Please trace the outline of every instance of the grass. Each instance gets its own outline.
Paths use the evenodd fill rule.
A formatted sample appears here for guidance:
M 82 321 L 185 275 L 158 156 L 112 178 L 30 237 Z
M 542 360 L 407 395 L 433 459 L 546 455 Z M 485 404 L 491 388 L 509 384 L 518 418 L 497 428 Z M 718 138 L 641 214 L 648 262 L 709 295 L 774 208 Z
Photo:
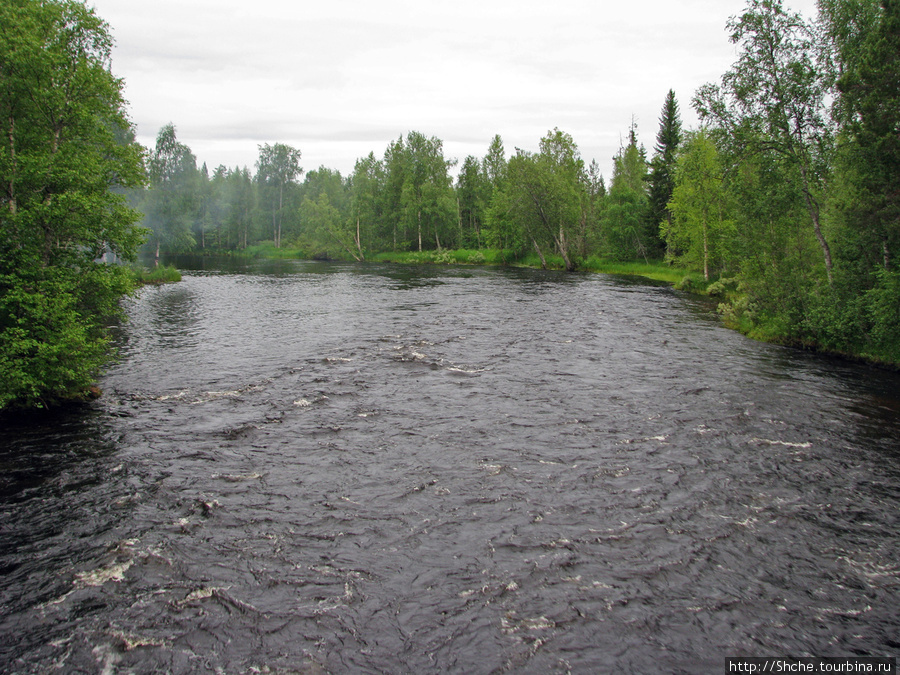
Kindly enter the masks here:
M 478 250 L 460 249 L 455 250 L 412 252 L 382 252 L 369 257 L 370 261 L 406 264 L 458 264 L 499 265 L 506 264 L 524 267 L 539 268 L 543 265 L 538 255 L 533 251 L 517 258 L 512 252 L 495 249 L 482 249 Z M 661 261 L 648 262 L 644 261 L 631 261 L 625 262 L 591 256 L 579 264 L 578 271 L 621 275 L 638 276 L 673 284 L 676 288 L 698 292 L 704 292 L 708 284 L 699 273 L 692 272 L 685 269 L 671 266 Z M 562 256 L 548 254 L 544 257 L 550 269 L 564 269 Z
M 634 261 L 617 261 L 591 256 L 583 264 L 582 269 L 594 272 L 645 277 L 651 279 L 671 283 L 677 287 L 685 290 L 700 291 L 706 288 L 707 284 L 701 274 L 689 271 L 683 268 L 674 267 L 661 261 L 648 262 Z
M 376 262 L 407 264 L 452 264 L 463 265 L 467 264 L 478 265 L 504 264 L 512 258 L 511 253 L 496 249 L 457 249 L 453 250 L 410 252 L 382 252 L 370 256 L 368 260 Z
M 135 281 L 137 285 L 158 285 L 182 281 L 181 273 L 173 266 L 168 266 L 158 267 L 152 270 L 145 268 L 134 268 L 133 270 Z

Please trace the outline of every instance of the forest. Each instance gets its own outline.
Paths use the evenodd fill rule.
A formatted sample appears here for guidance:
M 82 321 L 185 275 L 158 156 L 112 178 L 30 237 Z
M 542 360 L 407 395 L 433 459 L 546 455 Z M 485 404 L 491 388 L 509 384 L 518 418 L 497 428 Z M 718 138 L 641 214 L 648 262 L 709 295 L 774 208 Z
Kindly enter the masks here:
M 717 296 L 725 323 L 757 338 L 890 364 L 900 364 L 900 274 L 894 257 L 900 252 L 900 0 L 819 0 L 818 16 L 810 21 L 774 0 L 752 0 L 726 26 L 738 58 L 718 82 L 703 85 L 690 100 L 702 123 L 697 129 L 684 129 L 675 91 L 664 96 L 652 153 L 640 144 L 633 123 L 606 182 L 595 161 L 585 162 L 572 136 L 555 127 L 539 140 L 538 151 L 505 148 L 501 135 L 494 136 L 482 157 L 448 158 L 441 139 L 413 130 L 359 160 L 348 177 L 324 166 L 303 171 L 301 150 L 283 143 L 262 144 L 254 167 L 206 167 L 178 137 L 174 123 L 161 128 L 152 149 L 138 146 L 121 98 L 121 81 L 110 75 L 110 28 L 80 2 L 15 0 L 0 9 L 0 117 L 2 121 L 0 223 L 0 406 L 23 401 L 33 404 L 86 387 L 107 353 L 105 325 L 129 282 L 106 259 L 135 260 L 140 245 L 151 260 L 183 252 L 275 255 L 364 261 L 389 251 L 423 262 L 528 263 L 571 271 L 598 269 L 604 261 L 653 261 L 686 271 L 683 287 Z M 90 355 L 79 362 L 65 355 L 74 353 Z

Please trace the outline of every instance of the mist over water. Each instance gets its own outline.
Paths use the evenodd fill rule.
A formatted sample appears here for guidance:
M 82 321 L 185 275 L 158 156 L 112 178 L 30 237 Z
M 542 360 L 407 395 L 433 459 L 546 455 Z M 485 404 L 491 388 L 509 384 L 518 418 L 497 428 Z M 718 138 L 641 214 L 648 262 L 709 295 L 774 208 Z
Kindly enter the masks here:
M 709 305 L 664 286 L 615 277 L 481 268 L 420 268 L 279 261 L 194 271 L 179 284 L 145 289 L 127 305 L 131 322 L 121 330 L 122 359 L 102 378 L 103 399 L 52 417 L 4 418 L 0 432 L 0 666 L 2 672 L 466 672 L 723 672 L 727 656 L 891 656 L 900 649 L 900 376 L 752 341 L 721 327 Z

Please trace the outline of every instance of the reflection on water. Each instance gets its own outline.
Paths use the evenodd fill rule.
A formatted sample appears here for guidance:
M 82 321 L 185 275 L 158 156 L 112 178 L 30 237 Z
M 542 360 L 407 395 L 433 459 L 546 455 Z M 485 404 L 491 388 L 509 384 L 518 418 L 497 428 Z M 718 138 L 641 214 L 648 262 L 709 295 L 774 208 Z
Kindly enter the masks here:
M 0 669 L 6 671 L 173 672 L 719 672 L 727 656 L 890 654 L 898 649 L 900 416 L 898 375 L 753 342 L 718 326 L 709 306 L 661 286 L 602 276 L 507 270 L 231 260 L 232 269 L 200 269 L 178 285 L 144 289 L 129 308 L 125 356 L 103 379 L 104 398 L 47 425 L 27 420 L 0 429 L 0 607 Z

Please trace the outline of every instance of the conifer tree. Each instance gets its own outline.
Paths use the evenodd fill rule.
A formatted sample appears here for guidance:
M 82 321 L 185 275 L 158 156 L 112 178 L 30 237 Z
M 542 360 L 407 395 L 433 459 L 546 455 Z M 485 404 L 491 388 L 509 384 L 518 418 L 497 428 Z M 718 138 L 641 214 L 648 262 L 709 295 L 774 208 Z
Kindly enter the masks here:
M 652 232 L 658 231 L 662 223 L 672 227 L 672 214 L 668 207 L 674 188 L 677 156 L 682 134 L 682 128 L 677 101 L 673 90 L 669 90 L 660 117 L 660 124 L 654 148 L 654 156 L 650 163 L 649 188 L 648 229 Z

